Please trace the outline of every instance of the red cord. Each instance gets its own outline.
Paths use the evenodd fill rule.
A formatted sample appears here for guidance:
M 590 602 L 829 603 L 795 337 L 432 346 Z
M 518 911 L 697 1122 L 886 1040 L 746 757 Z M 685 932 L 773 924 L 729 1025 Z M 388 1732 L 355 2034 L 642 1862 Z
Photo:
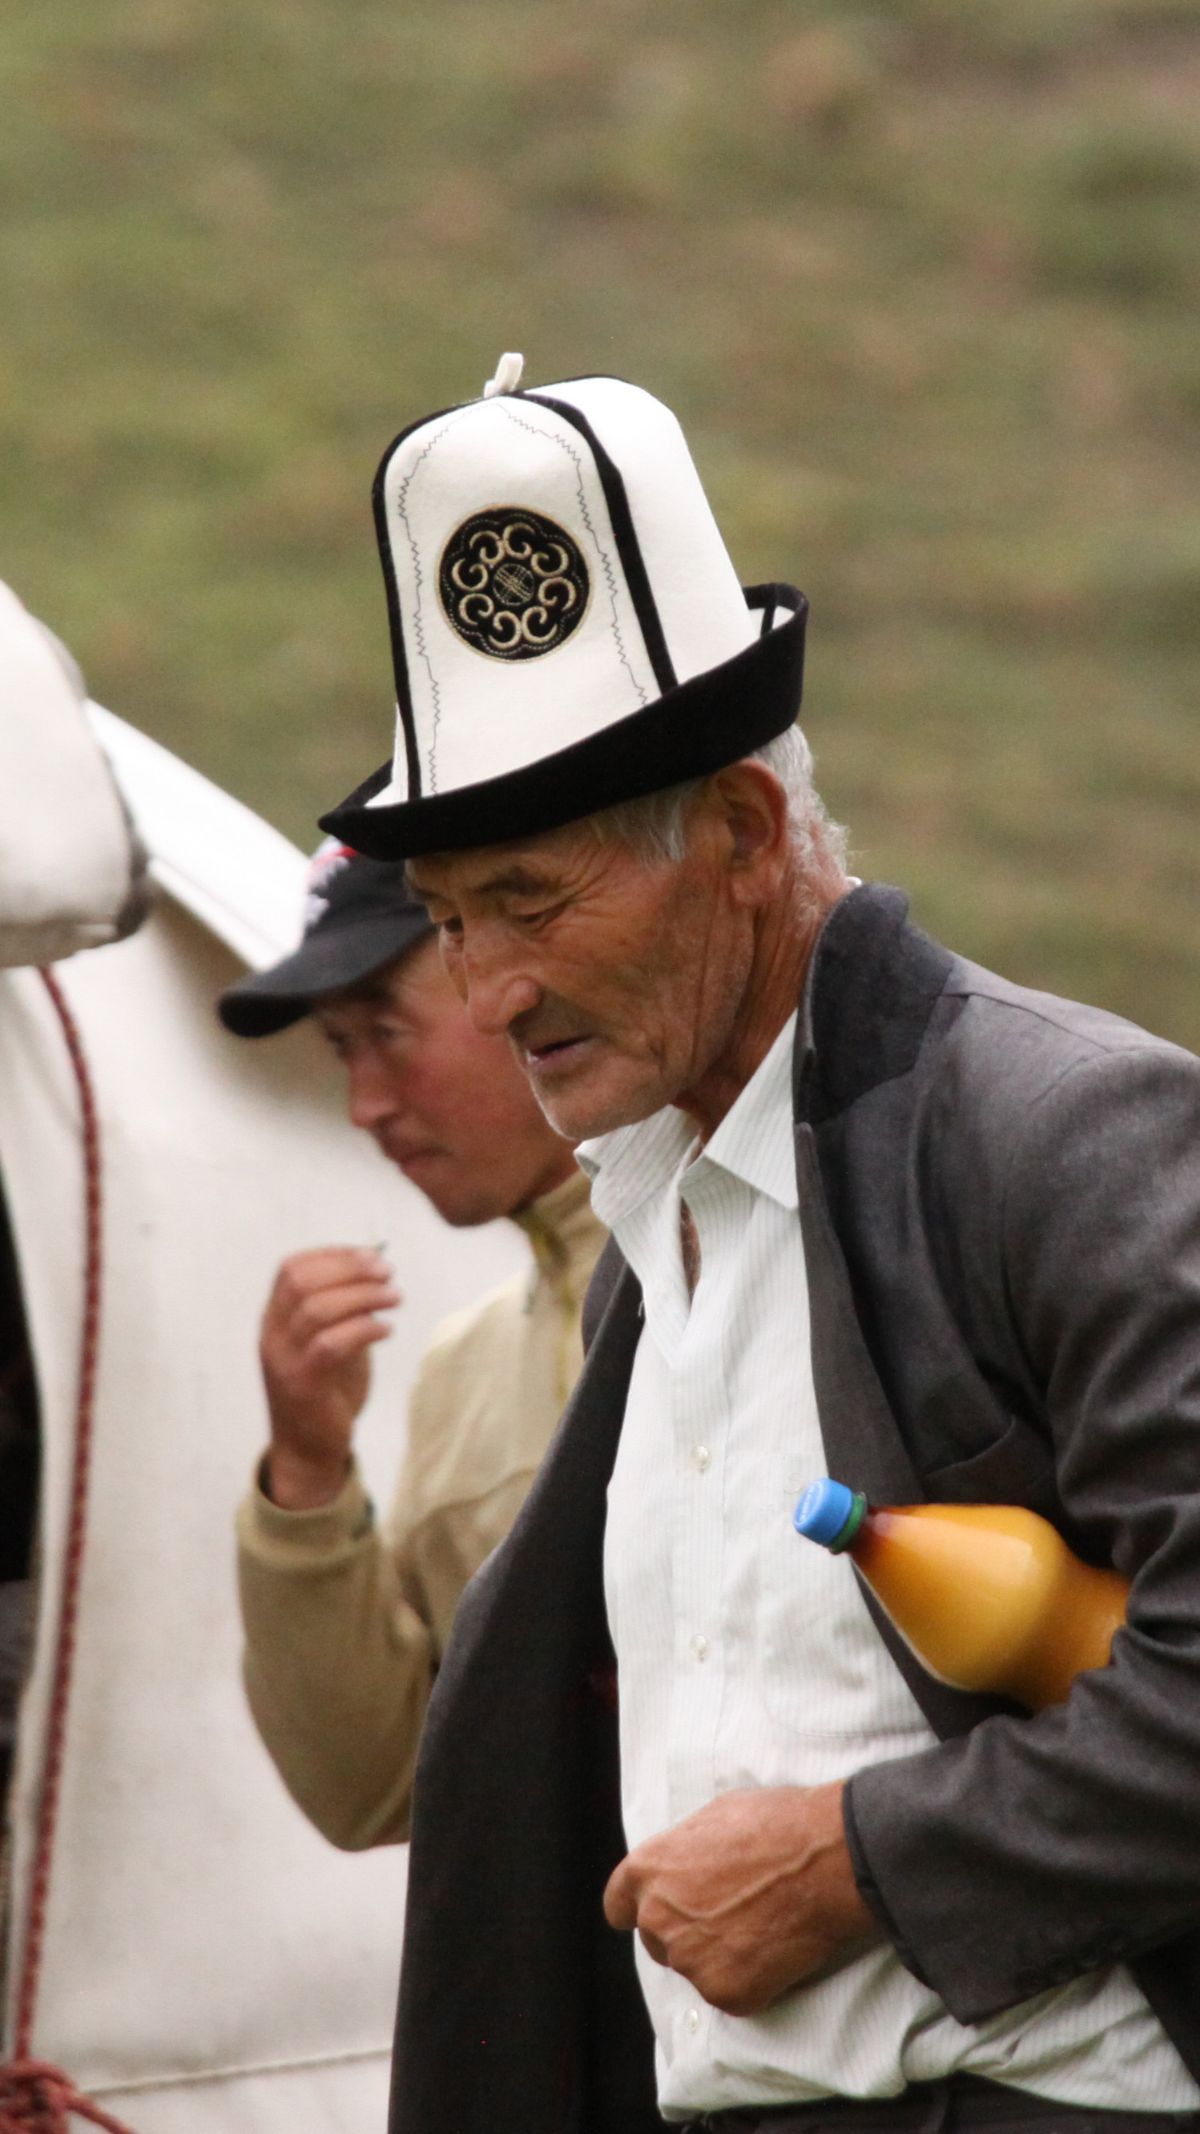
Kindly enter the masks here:
M 44 968 L 39 973 L 56 1011 L 73 1068 L 79 1098 L 85 1185 L 85 1274 L 73 1469 L 64 1564 L 62 1599 L 24 1947 L 18 1988 L 13 2058 L 0 2066 L 0 2134 L 69 2134 L 69 2113 L 81 2117 L 112 2134 L 132 2134 L 130 2130 L 82 2095 L 64 2072 L 31 2056 L 62 1775 L 84 1549 L 101 1305 L 101 1168 L 99 1122 L 91 1078 L 78 1027 L 54 971 Z
M 131 2130 L 80 2093 L 63 2071 L 48 2063 L 29 2060 L 15 2060 L 0 2066 L 0 2128 L 7 2134 L 69 2134 L 69 2115 L 75 2115 L 112 2134 L 131 2134 Z

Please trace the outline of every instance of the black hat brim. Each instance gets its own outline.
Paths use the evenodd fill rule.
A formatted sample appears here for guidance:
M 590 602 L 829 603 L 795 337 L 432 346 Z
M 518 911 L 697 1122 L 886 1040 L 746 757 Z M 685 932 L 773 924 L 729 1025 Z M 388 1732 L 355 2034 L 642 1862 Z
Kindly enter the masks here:
M 269 969 L 239 982 L 222 993 L 216 1006 L 222 1023 L 236 1036 L 251 1038 L 273 1035 L 304 1018 L 323 997 L 358 983 L 392 962 L 433 932 L 423 909 L 412 906 L 393 914 L 370 914 L 309 933 L 295 953 Z
M 807 599 L 791 586 L 771 585 L 745 589 L 748 606 L 764 610 L 764 632 L 736 656 L 664 693 L 652 704 L 547 757 L 500 776 L 443 794 L 380 807 L 367 804 L 390 782 L 391 764 L 384 764 L 337 808 L 319 818 L 323 829 L 374 860 L 401 860 L 432 852 L 470 849 L 530 836 L 692 778 L 707 776 L 765 745 L 794 723 L 801 705 Z M 774 611 L 782 605 L 792 609 L 787 621 L 771 628 Z

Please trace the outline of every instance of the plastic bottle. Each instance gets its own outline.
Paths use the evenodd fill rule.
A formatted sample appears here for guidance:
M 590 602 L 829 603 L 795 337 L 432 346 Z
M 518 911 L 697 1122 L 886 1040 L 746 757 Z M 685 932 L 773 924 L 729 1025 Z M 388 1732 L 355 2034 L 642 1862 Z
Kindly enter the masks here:
M 793 1519 L 797 1532 L 837 1553 L 848 1553 L 895 1626 L 928 1671 L 950 1685 L 966 1690 L 1002 1693 L 1033 1710 L 1065 1700 L 1075 1674 L 1107 1663 L 1114 1633 L 1125 1618 L 1129 1583 L 1115 1571 L 1087 1566 L 1076 1557 L 1053 1526 L 1037 1514 L 1016 1506 L 921 1503 L 905 1507 L 870 1509 L 863 1494 L 825 1478 L 810 1485 L 797 1504 Z

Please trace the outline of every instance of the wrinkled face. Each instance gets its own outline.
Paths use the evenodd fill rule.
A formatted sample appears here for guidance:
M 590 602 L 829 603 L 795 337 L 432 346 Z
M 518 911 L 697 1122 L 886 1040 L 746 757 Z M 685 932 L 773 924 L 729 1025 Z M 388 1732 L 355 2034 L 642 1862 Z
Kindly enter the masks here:
M 573 1173 L 571 1149 L 548 1127 L 504 1039 L 482 1034 L 471 1021 L 442 968 L 435 941 L 429 939 L 363 985 L 322 999 L 314 1018 L 345 1067 L 350 1121 L 371 1134 L 384 1154 L 424 1192 L 444 1219 L 457 1226 L 474 1225 L 515 1211 Z
M 508 1039 L 549 1121 L 572 1142 L 645 1117 L 695 1090 L 730 1043 L 753 949 L 746 918 L 727 897 L 720 824 L 703 816 L 693 825 L 682 861 L 652 861 L 623 844 L 603 842 L 583 823 L 509 845 L 413 860 L 408 875 L 438 928 L 445 965 L 480 1032 Z

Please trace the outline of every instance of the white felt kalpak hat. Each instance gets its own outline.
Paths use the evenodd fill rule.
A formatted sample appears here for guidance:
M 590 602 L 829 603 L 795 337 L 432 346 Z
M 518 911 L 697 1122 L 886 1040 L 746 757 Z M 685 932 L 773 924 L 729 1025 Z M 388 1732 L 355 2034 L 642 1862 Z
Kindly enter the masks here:
M 403 432 L 386 451 L 375 480 L 374 503 L 391 627 L 398 710 L 395 757 L 322 821 L 322 827 L 362 854 L 389 860 L 521 838 L 718 768 L 762 746 L 794 723 L 800 703 L 807 601 L 791 586 L 740 587 L 675 416 L 647 392 L 612 377 L 587 377 L 535 390 L 519 390 L 523 358 L 506 355 L 481 398 L 424 419 Z

